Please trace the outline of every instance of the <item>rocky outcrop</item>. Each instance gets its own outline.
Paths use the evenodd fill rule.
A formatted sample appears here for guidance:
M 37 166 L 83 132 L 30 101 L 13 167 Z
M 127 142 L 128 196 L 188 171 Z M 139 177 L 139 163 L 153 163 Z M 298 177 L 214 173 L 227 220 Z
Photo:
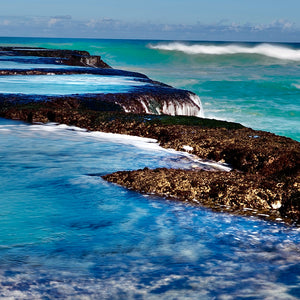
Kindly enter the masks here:
M 255 215 L 279 221 L 295 222 L 299 222 L 299 203 L 295 192 L 298 186 L 299 190 L 299 181 L 297 187 L 287 186 L 283 183 L 279 183 L 273 180 L 268 180 L 264 177 L 235 171 L 231 172 L 222 172 L 200 171 L 168 169 L 159 169 L 151 170 L 146 168 L 142 170 L 117 172 L 109 175 L 101 176 L 106 180 L 136 191 L 147 194 L 154 194 L 169 199 L 173 199 L 198 205 L 203 205 L 218 211 L 224 211 L 250 215 Z
M 195 127 L 180 125 L 179 126 L 171 125 L 166 128 L 159 138 L 161 146 L 168 148 L 173 148 L 177 150 L 182 150 L 184 145 L 188 145 L 192 148 L 189 152 L 203 158 L 211 159 L 217 161 L 223 161 L 229 164 L 235 169 L 239 170 L 246 173 L 256 174 L 260 174 L 268 177 L 277 178 L 284 176 L 294 176 L 299 170 L 300 156 L 299 142 L 293 140 L 285 137 L 276 135 L 268 132 L 253 130 L 249 128 L 243 128 L 235 130 L 229 130 L 225 128 L 208 128 L 204 129 Z
M 81 66 L 101 68 L 112 68 L 102 60 L 100 56 L 96 56 L 90 55 L 87 51 L 67 50 L 52 49 L 40 48 L 32 48 L 28 47 L 23 48 L 13 47 L 0 47 L 0 51 L 2 55 L 17 56 L 28 56 L 49 57 L 56 58 L 55 62 L 59 64 L 63 64 L 75 66 Z

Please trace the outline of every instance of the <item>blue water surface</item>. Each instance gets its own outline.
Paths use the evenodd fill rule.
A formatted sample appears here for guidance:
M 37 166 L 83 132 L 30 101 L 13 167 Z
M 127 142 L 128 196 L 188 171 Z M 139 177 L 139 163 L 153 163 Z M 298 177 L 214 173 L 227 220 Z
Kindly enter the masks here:
M 12 75 L 0 77 L 0 93 L 7 94 L 47 95 L 66 95 L 75 94 L 98 93 L 127 93 L 141 86 L 147 85 L 148 83 L 141 81 L 134 77 L 116 76 L 93 75 L 89 74 L 63 75 L 55 75 Z
M 91 299 L 297 299 L 300 295 L 300 229 L 253 218 L 236 217 L 225 213 L 215 213 L 205 209 L 150 196 L 145 196 L 106 182 L 97 176 L 119 170 L 127 170 L 148 167 L 171 167 L 184 165 L 177 154 L 153 147 L 147 142 L 107 138 L 72 127 L 52 125 L 30 125 L 1 119 L 0 127 L 0 297 L 24 299 L 52 299 L 56 298 L 79 299 L 86 297 Z
M 71 66 L 59 64 L 54 64 L 55 59 L 50 59 L 50 61 L 47 61 L 47 59 L 34 56 L 1 56 L 0 54 L 0 69 L 5 70 L 26 69 L 48 68 L 55 69 L 66 69 L 83 68 L 79 66 Z

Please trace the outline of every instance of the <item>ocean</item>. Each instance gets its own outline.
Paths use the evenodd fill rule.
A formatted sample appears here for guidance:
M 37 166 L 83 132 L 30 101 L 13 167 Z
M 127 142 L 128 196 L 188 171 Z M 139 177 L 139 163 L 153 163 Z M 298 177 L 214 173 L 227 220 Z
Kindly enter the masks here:
M 290 227 L 281 223 L 274 223 L 254 217 L 242 217 L 171 201 L 150 195 L 143 195 L 106 182 L 98 176 L 116 171 L 142 168 L 170 167 L 187 168 L 189 161 L 184 154 L 160 148 L 153 140 L 124 136 L 89 132 L 75 127 L 53 124 L 26 124 L 22 122 L 0 119 L 0 298 L 7 299 L 243 299 L 300 299 L 300 227 Z M 219 42 L 70 39 L 24 38 L 0 38 L 0 45 L 43 47 L 65 49 L 87 50 L 94 55 L 100 55 L 111 67 L 144 73 L 151 78 L 195 93 L 201 98 L 205 117 L 239 122 L 254 129 L 265 130 L 300 141 L 300 44 L 237 43 Z M 50 90 L 59 89 L 57 77 L 51 82 L 41 82 L 37 76 L 35 82 L 24 83 L 29 92 L 35 89 L 34 85 Z M 0 76 L 0 89 L 14 88 L 14 81 Z M 95 89 L 95 79 L 91 78 L 88 88 Z M 109 88 L 109 82 L 104 82 L 101 88 Z M 79 90 L 86 88 L 81 83 Z
M 22 46 L 45 47 L 68 49 L 86 50 L 95 55 L 101 55 L 104 61 L 115 68 L 140 72 L 155 80 L 161 81 L 175 87 L 190 90 L 198 95 L 201 99 L 206 117 L 238 122 L 254 129 L 264 130 L 287 136 L 299 141 L 300 135 L 300 43 L 286 44 L 213 42 L 184 42 L 162 41 L 127 40 L 64 39 L 12 38 L 0 38 L 0 44 L 7 45 Z

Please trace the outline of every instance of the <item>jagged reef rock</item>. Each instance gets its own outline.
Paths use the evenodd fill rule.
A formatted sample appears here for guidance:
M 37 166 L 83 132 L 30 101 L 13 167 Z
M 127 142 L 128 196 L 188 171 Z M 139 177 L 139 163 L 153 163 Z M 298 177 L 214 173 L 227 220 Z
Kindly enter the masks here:
M 147 194 L 154 194 L 163 197 L 191 203 L 195 205 L 202 205 L 220 211 L 226 211 L 235 212 L 241 214 L 255 214 L 259 216 L 299 223 L 300 208 L 299 201 L 299 181 L 292 186 L 284 183 L 271 180 L 261 176 L 233 171 L 234 172 L 221 172 L 201 171 L 166 169 L 165 168 L 152 170 L 145 168 L 145 169 L 134 171 L 124 171 L 102 176 L 106 180 L 136 191 Z
M 56 58 L 55 61 L 57 63 L 75 66 L 82 66 L 100 68 L 112 68 L 102 60 L 100 56 L 96 56 L 90 55 L 87 51 L 69 50 L 52 49 L 23 47 L 22 48 L 14 47 L 0 47 L 0 55 L 19 56 L 28 56 L 49 57 Z

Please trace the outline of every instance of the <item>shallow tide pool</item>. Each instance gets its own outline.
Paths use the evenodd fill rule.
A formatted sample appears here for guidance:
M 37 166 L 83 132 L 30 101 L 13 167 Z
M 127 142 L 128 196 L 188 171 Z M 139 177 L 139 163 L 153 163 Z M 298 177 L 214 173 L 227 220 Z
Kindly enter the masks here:
M 51 58 L 42 58 L 34 56 L 4 56 L 0 55 L 0 69 L 3 70 L 27 69 L 47 68 L 50 69 L 75 69 L 82 68 L 84 67 L 76 66 L 71 66 L 60 64 L 55 64 L 55 59 Z
M 135 88 L 149 84 L 134 77 L 118 76 L 90 75 L 92 74 L 82 74 L 78 75 L 20 75 L 0 76 L 0 93 L 7 94 L 18 94 L 43 95 L 64 95 L 75 94 L 98 93 L 124 93 L 134 90 Z

